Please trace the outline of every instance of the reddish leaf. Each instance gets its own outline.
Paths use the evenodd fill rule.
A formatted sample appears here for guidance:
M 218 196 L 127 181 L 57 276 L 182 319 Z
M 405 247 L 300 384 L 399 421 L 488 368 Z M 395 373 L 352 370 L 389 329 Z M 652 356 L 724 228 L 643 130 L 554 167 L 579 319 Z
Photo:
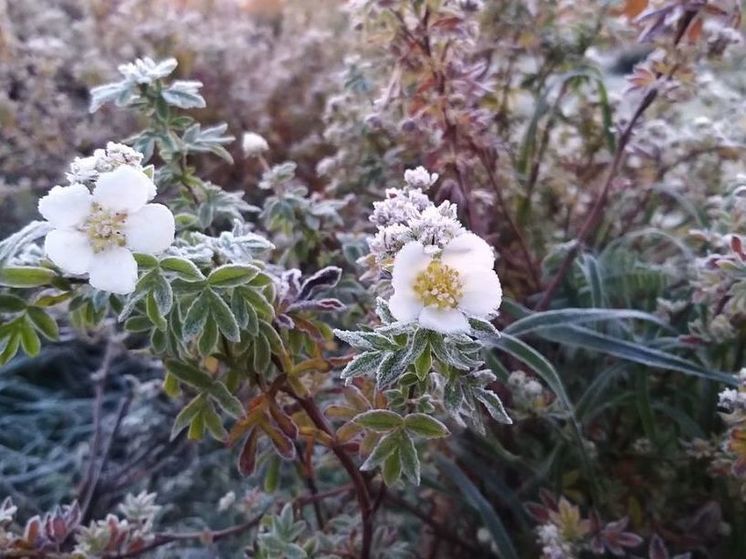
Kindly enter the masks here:
M 238 461 L 238 471 L 244 476 L 250 475 L 254 472 L 256 465 L 256 456 L 258 437 L 258 432 L 255 428 L 250 431 L 239 456 Z

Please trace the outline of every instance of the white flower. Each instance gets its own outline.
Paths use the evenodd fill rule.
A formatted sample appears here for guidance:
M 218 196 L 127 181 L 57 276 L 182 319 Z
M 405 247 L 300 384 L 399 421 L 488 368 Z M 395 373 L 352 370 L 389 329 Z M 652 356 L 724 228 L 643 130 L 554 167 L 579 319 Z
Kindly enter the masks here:
M 137 264 L 131 252 L 154 254 L 166 250 L 173 243 L 175 226 L 172 212 L 164 205 L 147 203 L 155 187 L 150 178 L 137 168 L 121 166 L 112 171 L 100 174 L 92 194 L 84 185 L 76 183 L 66 187 L 56 186 L 39 202 L 39 212 L 55 228 L 45 237 L 45 252 L 52 262 L 65 272 L 74 275 L 88 274 L 91 286 L 101 290 L 121 294 L 133 292 L 137 278 Z
M 259 134 L 252 132 L 244 132 L 242 139 L 242 148 L 245 156 L 249 157 L 256 156 L 268 150 L 269 146 L 266 140 Z
M 411 188 L 417 188 L 425 191 L 437 181 L 440 176 L 436 173 L 430 173 L 422 166 L 420 166 L 415 169 L 411 169 L 405 170 L 404 177 L 405 183 Z
M 418 321 L 421 327 L 446 334 L 468 332 L 470 328 L 466 317 L 486 318 L 495 313 L 500 305 L 503 296 L 499 280 L 493 269 L 494 256 L 491 248 L 484 240 L 472 233 L 464 233 L 448 243 L 437 257 L 432 255 L 421 242 L 414 241 L 407 244 L 400 250 L 394 261 L 392 284 L 394 292 L 389 302 L 390 310 L 396 319 L 403 322 Z

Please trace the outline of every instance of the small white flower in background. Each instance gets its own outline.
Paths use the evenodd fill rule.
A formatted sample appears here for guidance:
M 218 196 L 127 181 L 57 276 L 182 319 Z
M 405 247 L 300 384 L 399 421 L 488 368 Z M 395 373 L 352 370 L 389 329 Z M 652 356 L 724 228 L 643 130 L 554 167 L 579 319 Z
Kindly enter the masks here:
M 439 176 L 437 173 L 430 173 L 422 166 L 420 166 L 415 169 L 411 169 L 405 170 L 404 177 L 405 182 L 408 187 L 420 189 L 426 191 L 438 180 Z
M 233 506 L 236 502 L 236 495 L 234 491 L 230 491 L 220 498 L 218 505 L 218 509 L 220 512 L 224 512 Z
M 149 177 L 139 169 L 128 166 L 120 166 L 113 170 L 99 175 L 92 194 L 85 185 L 77 183 L 66 187 L 56 186 L 39 201 L 39 212 L 55 228 L 45 237 L 45 251 L 50 260 L 64 272 L 75 275 L 89 274 L 90 284 L 97 289 L 122 294 L 133 292 L 137 279 L 137 264 L 131 252 L 155 254 L 166 250 L 174 240 L 175 223 L 172 212 L 164 205 L 148 203 L 155 193 L 155 186 Z
M 242 139 L 242 147 L 245 157 L 253 157 L 258 155 L 270 149 L 266 140 L 259 134 L 252 132 L 244 132 Z
M 418 321 L 421 327 L 447 334 L 470 332 L 468 317 L 487 318 L 494 314 L 501 304 L 502 292 L 499 280 L 493 269 L 494 255 L 491 248 L 483 239 L 472 233 L 463 233 L 452 240 L 436 255 L 421 243 L 416 241 L 406 244 L 396 256 L 393 267 L 392 284 L 394 292 L 389 302 L 390 309 L 395 318 L 402 322 Z

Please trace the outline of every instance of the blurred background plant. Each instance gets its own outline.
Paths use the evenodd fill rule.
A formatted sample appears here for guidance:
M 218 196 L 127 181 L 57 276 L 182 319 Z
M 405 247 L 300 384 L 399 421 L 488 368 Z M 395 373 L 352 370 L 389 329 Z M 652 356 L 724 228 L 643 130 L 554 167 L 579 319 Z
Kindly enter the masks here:
M 399 414 L 436 414 L 454 433 L 418 443 L 422 485 L 394 481 L 411 473 L 403 457 L 361 475 L 374 502 L 355 516 L 354 488 L 332 455 L 308 437 L 312 426 L 292 398 L 278 403 L 300 426 L 284 432 L 282 415 L 272 416 L 256 459 L 256 436 L 249 434 L 235 469 L 236 452 L 209 438 L 197 444 L 170 432 L 184 402 L 164 395 L 162 367 L 140 349 L 112 356 L 111 331 L 86 328 L 97 308 L 92 299 L 35 358 L 19 356 L 0 369 L 0 491 L 13 499 L 0 506 L 0 546 L 16 537 L 66 542 L 79 524 L 86 526 L 75 538 L 82 556 L 127 556 L 123 550 L 163 557 L 249 556 L 256 557 L 358 557 L 365 548 L 362 524 L 373 524 L 373 557 L 736 557 L 746 556 L 744 408 L 745 278 L 744 164 L 746 79 L 739 2 L 732 0 L 515 1 L 445 0 L 256 1 L 174 0 L 0 2 L 0 239 L 36 217 L 35 199 L 64 178 L 69 161 L 124 138 L 152 159 L 191 236 L 179 256 L 199 261 L 198 245 L 232 262 L 268 253 L 266 273 L 277 279 L 273 328 L 310 362 L 330 352 L 326 368 L 305 376 L 303 385 L 317 398 L 351 457 L 364 459 L 385 438 L 400 440 L 396 456 L 404 456 Z M 437 342 L 433 339 L 398 387 L 381 386 L 379 362 L 393 339 L 414 348 L 417 335 L 392 330 L 376 296 L 389 297 L 393 257 L 408 239 L 444 245 L 461 224 L 492 244 L 506 299 L 495 324 L 503 335 L 471 353 L 464 338 L 447 347 L 486 368 L 461 377 L 457 407 L 446 402 L 454 384 L 418 378 Z M 133 135 L 150 125 L 154 113 L 121 111 L 109 103 L 89 114 L 90 88 L 117 78 L 117 66 L 142 56 L 179 61 L 172 78 L 201 81 L 206 108 L 186 94 L 173 103 L 203 122 L 226 122 L 226 128 L 196 128 L 185 165 L 165 139 L 171 130 L 185 138 L 190 125 L 156 115 L 161 139 Z M 348 329 L 340 338 L 361 352 L 344 373 L 378 372 L 379 387 L 364 375 L 349 386 L 339 382 L 340 369 L 355 353 L 331 337 L 330 326 Z M 14 262 L 37 264 L 40 252 L 31 244 Z M 269 359 L 270 332 L 262 336 Z M 322 355 L 305 354 L 316 343 Z M 77 499 L 77 507 L 53 509 Z

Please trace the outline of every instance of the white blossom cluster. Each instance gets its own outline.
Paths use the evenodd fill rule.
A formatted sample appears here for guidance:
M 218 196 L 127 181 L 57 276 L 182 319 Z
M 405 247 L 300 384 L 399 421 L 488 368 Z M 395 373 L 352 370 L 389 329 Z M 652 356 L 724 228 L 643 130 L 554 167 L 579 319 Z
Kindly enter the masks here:
M 539 526 L 537 529 L 538 541 L 542 549 L 542 555 L 543 559 L 569 559 L 573 557 L 572 550 L 570 544 L 564 540 L 559 529 L 555 524 L 548 523 Z
M 76 157 L 70 165 L 70 170 L 66 173 L 66 177 L 70 183 L 82 183 L 88 185 L 94 184 L 100 174 L 112 171 L 118 167 L 124 165 L 130 166 L 142 170 L 143 155 L 130 147 L 120 143 L 108 142 L 105 149 L 96 149 L 92 155 L 87 157 Z
M 436 253 L 445 246 L 448 242 L 465 231 L 457 218 L 457 209 L 455 205 L 447 201 L 436 206 L 424 192 L 438 180 L 438 174 L 431 174 L 422 167 L 405 171 L 405 185 L 403 189 L 392 188 L 386 189 L 386 199 L 374 203 L 374 210 L 369 220 L 378 226 L 378 231 L 368 242 L 373 261 L 368 263 L 378 269 L 389 270 L 396 255 L 403 246 L 412 241 L 420 242 L 430 253 Z
M 511 393 L 515 407 L 528 410 L 532 410 L 543 406 L 543 398 L 544 390 L 541 384 L 535 379 L 529 376 L 523 370 L 517 370 L 510 373 L 507 383 L 509 388 L 511 389 Z
M 726 412 L 731 414 L 736 413 L 746 413 L 746 369 L 742 369 L 738 374 L 739 388 L 727 388 L 721 391 L 718 396 L 718 406 Z

